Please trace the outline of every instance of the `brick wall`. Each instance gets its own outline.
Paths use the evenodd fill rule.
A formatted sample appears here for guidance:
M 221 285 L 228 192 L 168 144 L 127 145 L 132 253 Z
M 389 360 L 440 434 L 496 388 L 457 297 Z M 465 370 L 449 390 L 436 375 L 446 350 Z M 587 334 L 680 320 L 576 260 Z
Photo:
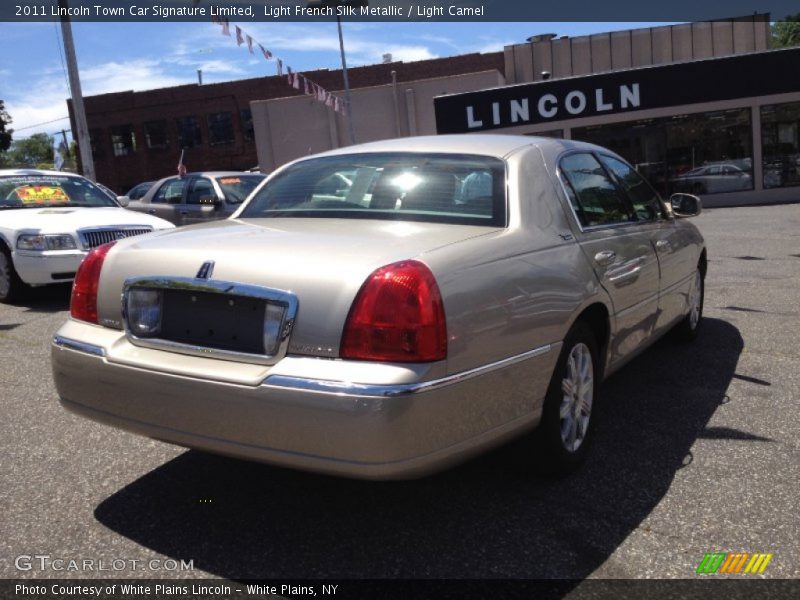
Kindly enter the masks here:
M 241 111 L 250 109 L 250 101 L 301 95 L 298 91 L 289 86 L 285 77 L 271 76 L 199 86 L 195 84 L 138 92 L 127 91 L 84 98 L 89 127 L 95 152 L 95 168 L 98 180 L 121 194 L 140 181 L 157 179 L 175 173 L 180 152 L 177 121 L 179 117 L 196 116 L 199 122 L 202 142 L 198 147 L 186 149 L 184 161 L 190 171 L 231 169 L 242 170 L 256 166 L 258 162 L 255 141 L 245 139 Z M 386 63 L 348 69 L 351 88 L 381 85 L 391 82 L 391 72 L 396 71 L 398 82 L 403 82 L 492 70 L 504 73 L 504 56 L 502 52 L 482 54 L 471 54 L 423 61 Z M 232 112 L 234 136 L 233 142 L 217 146 L 209 144 L 208 115 L 220 112 Z M 136 149 L 126 156 L 114 156 L 111 138 L 111 127 L 132 126 Z M 166 120 L 168 145 L 167 149 L 148 149 L 145 138 L 145 122 Z M 309 79 L 330 91 L 342 90 L 343 84 L 341 70 L 324 70 L 304 71 Z M 75 131 L 71 102 L 67 101 L 73 128 Z

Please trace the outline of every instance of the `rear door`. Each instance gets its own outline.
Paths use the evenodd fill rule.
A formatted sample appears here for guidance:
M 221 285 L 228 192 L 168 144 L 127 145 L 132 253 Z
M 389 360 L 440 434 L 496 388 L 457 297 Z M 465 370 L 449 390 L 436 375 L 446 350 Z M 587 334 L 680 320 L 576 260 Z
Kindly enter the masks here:
M 211 180 L 205 177 L 193 177 L 188 184 L 188 189 L 185 197 L 186 201 L 179 209 L 182 224 L 193 224 L 221 218 L 220 209 L 223 202 Z
M 612 337 L 609 353 L 612 364 L 638 350 L 648 339 L 653 331 L 658 312 L 659 268 L 651 238 L 658 226 L 656 222 L 639 220 L 627 196 L 610 173 L 592 152 L 575 152 L 563 156 L 559 164 L 559 172 L 574 212 L 580 224 L 579 242 L 601 283 L 611 298 L 615 315 L 615 333 Z
M 660 197 L 647 181 L 630 166 L 616 158 L 606 155 L 600 155 L 601 160 L 617 179 L 619 183 L 628 194 L 638 220 L 643 221 L 651 221 L 657 225 L 652 230 L 651 242 L 656 253 L 660 270 L 659 307 L 656 329 L 660 330 L 669 326 L 685 314 L 690 283 L 696 267 L 695 252 L 691 237 L 686 229 L 677 226 L 676 220 L 667 215 Z
M 184 201 L 184 195 L 187 182 L 186 178 L 181 178 L 175 177 L 166 180 L 151 198 L 150 206 L 148 207 L 147 212 L 169 221 L 177 225 L 182 224 L 179 209 Z

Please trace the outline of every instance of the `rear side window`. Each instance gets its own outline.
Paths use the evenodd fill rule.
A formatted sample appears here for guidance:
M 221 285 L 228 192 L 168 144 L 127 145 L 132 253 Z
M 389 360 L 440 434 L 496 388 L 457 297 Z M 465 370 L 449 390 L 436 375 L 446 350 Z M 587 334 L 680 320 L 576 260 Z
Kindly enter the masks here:
M 571 203 L 583 226 L 588 227 L 628 222 L 634 220 L 626 200 L 621 191 L 602 166 L 592 154 L 582 153 L 565 156 L 560 163 L 560 170 L 566 181 L 566 187 Z
M 497 158 L 469 155 L 406 153 L 376 153 L 334 156 L 305 160 L 289 167 L 261 188 L 248 203 L 240 218 L 273 217 L 359 218 L 439 222 L 479 225 L 506 226 L 506 208 L 505 162 Z
M 619 160 L 609 156 L 601 155 L 601 159 L 608 169 L 612 171 L 628 194 L 633 206 L 637 219 L 641 221 L 650 221 L 657 220 L 661 215 L 661 200 L 658 194 L 642 176 L 629 165 Z
M 216 192 L 210 180 L 203 178 L 198 178 L 193 182 L 187 198 L 187 204 L 212 204 L 217 197 Z
M 164 182 L 153 198 L 152 202 L 156 203 L 175 204 L 182 203 L 183 193 L 186 183 L 185 179 L 174 178 Z

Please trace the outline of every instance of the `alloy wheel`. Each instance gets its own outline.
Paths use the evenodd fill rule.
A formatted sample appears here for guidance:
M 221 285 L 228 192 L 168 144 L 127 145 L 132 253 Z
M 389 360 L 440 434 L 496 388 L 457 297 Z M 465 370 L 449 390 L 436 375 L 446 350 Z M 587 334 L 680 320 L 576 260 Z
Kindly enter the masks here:
M 565 372 L 561 387 L 563 395 L 559 411 L 561 438 L 562 444 L 567 451 L 574 452 L 578 450 L 586 438 L 591 414 L 594 391 L 594 372 L 591 351 L 587 345 L 581 342 L 573 347 L 567 360 Z

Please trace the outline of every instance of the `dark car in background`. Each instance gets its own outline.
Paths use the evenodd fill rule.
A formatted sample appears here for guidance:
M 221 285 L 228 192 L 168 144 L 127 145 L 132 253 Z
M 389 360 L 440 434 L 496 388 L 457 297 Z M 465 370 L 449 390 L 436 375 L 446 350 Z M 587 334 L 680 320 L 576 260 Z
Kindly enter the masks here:
M 127 207 L 132 210 L 152 214 L 178 225 L 184 225 L 227 218 L 238 209 L 243 200 L 262 182 L 266 175 L 242 172 L 216 171 L 191 173 L 184 176 L 173 176 L 159 180 L 138 200 L 132 200 Z

